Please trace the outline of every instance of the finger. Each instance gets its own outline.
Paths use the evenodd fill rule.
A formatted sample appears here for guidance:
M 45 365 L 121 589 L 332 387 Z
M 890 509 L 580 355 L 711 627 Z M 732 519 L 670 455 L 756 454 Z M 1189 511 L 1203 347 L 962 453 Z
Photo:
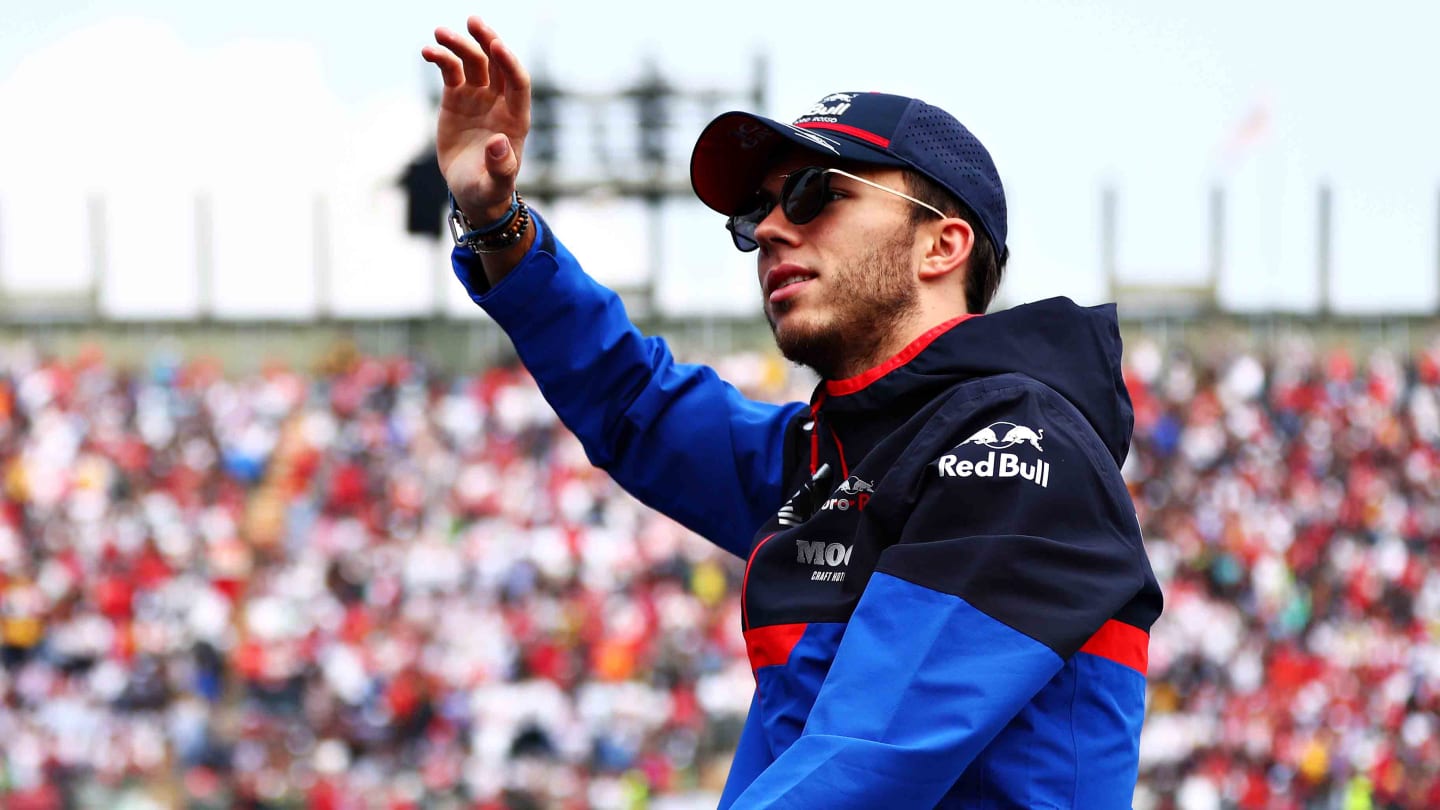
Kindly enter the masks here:
M 492 81 L 495 76 L 503 77 L 497 89 L 504 94 L 507 101 L 518 109 L 528 107 L 531 90 L 531 78 L 514 52 L 501 41 L 495 40 L 491 50 L 492 60 L 491 69 Z
M 448 87 L 456 87 L 462 84 L 464 80 L 464 72 L 460 60 L 447 50 L 431 46 L 427 46 L 421 49 L 422 58 L 436 65 L 440 72 L 444 85 Z
M 436 41 L 451 51 L 460 61 L 463 67 L 466 83 L 482 87 L 489 85 L 489 58 L 476 41 L 468 37 L 463 37 L 445 28 L 437 28 L 435 32 Z
M 498 92 L 503 92 L 505 78 L 502 73 L 498 72 L 495 65 L 495 48 L 499 41 L 498 33 L 478 16 L 472 16 L 467 19 L 467 30 L 490 60 L 488 68 L 489 73 L 488 78 L 490 86 Z
M 509 83 L 509 79 L 505 66 L 500 63 L 500 56 L 506 49 L 501 41 L 497 38 L 492 40 L 487 50 L 490 57 L 489 72 L 489 79 L 491 87 L 496 93 L 505 94 Z
M 502 133 L 498 133 L 487 142 L 485 152 L 486 168 L 500 190 L 513 190 L 519 167 L 518 158 L 511 146 L 508 136 Z
M 474 39 L 487 54 L 491 52 L 491 45 L 498 37 L 498 33 L 478 16 L 472 16 L 467 19 L 467 30 Z

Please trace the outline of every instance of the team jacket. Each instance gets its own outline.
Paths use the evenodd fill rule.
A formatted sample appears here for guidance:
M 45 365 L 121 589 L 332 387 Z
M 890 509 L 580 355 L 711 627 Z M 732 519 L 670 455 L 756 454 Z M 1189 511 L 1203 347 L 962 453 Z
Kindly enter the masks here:
M 1128 449 L 1133 415 L 1119 368 L 1120 342 L 1112 306 L 1086 309 L 1059 298 L 939 325 L 876 369 L 853 379 L 823 383 L 807 405 L 750 402 L 708 368 L 676 363 L 663 341 L 639 334 L 613 293 L 590 280 L 539 218 L 536 246 L 502 283 L 488 290 L 474 253 L 457 248 L 454 269 L 475 300 L 505 329 L 548 400 L 583 443 L 591 460 L 640 500 L 746 560 L 742 597 L 743 631 L 757 688 L 720 804 L 723 808 L 1129 808 L 1137 776 L 1149 629 L 1162 605 L 1120 469 Z

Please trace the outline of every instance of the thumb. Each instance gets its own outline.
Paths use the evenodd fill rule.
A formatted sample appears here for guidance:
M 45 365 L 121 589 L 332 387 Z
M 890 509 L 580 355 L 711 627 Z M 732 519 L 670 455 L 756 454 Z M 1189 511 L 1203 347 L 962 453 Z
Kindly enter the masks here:
M 487 171 L 498 187 L 505 189 L 513 189 L 519 168 L 519 161 L 508 137 L 500 132 L 487 143 L 485 151 L 485 161 Z

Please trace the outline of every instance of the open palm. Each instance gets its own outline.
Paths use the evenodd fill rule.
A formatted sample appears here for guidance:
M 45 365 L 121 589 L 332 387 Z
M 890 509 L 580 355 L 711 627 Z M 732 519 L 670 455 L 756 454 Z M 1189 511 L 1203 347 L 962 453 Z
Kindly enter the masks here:
M 434 34 L 439 46 L 426 46 L 421 55 L 439 68 L 444 84 L 437 126 L 437 159 L 448 186 L 471 222 L 492 221 L 508 209 L 530 124 L 530 78 L 514 53 L 500 41 L 496 32 L 476 16 L 467 20 L 467 36 L 440 27 Z

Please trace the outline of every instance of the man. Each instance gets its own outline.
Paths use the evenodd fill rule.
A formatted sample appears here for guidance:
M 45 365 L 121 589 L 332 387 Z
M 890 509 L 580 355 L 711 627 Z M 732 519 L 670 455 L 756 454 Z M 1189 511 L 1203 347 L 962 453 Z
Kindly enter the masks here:
M 440 165 L 457 204 L 455 271 L 474 299 L 504 327 L 547 398 L 597 464 L 643 501 L 748 561 L 742 588 L 742 627 L 758 686 L 721 801 L 721 807 L 985 807 L 1112 808 L 1129 806 L 1137 774 L 1148 631 L 1162 604 L 1119 467 L 1127 452 L 1132 422 L 1113 307 L 1085 309 L 1058 298 L 983 317 L 1007 257 L 1004 190 L 986 149 L 951 115 L 917 100 L 876 93 L 829 95 L 791 126 L 743 112 L 723 114 L 702 131 L 692 158 L 692 181 L 701 200 L 724 215 L 736 247 L 755 251 L 764 308 L 782 352 L 823 377 L 810 404 L 769 405 L 746 400 L 707 368 L 677 364 L 662 341 L 638 334 L 614 294 L 589 280 L 549 227 L 514 194 L 529 118 L 529 78 L 517 58 L 485 23 L 472 17 L 463 35 L 440 28 L 423 56 L 439 68 L 445 84 L 436 138 Z

